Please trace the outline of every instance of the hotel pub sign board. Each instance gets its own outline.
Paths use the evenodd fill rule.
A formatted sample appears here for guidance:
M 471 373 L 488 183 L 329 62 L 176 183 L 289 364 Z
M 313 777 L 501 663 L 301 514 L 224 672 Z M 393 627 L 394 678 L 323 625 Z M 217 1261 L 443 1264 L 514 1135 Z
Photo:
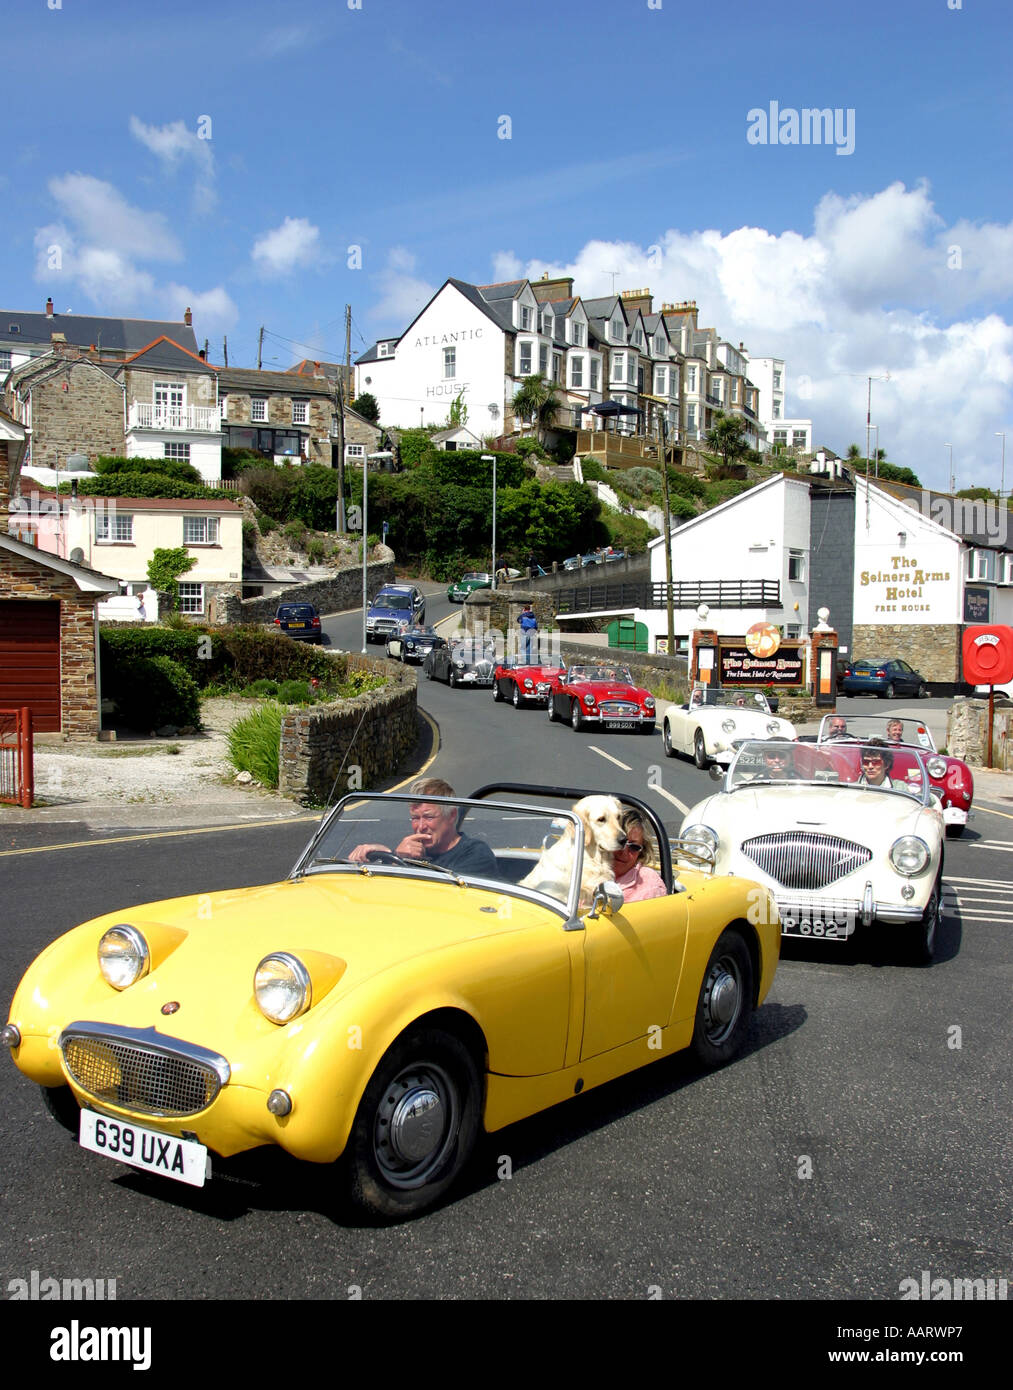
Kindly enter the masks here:
M 724 686 L 798 686 L 806 683 L 806 660 L 805 645 L 798 641 L 785 641 L 776 625 L 757 622 L 742 636 L 718 637 L 716 652 L 701 645 L 698 649 L 698 679 Z M 708 655 L 710 670 L 705 666 Z

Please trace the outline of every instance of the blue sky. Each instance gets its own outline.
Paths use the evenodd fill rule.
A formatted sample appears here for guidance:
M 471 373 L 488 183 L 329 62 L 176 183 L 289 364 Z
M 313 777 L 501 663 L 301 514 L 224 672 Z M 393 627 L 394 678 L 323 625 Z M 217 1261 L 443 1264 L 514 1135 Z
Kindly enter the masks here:
M 1013 223 L 1009 63 L 1013 10 L 1007 0 L 859 0 L 843 6 L 785 0 L 767 8 L 739 0 L 692 5 L 683 0 L 483 0 L 381 0 L 197 5 L 181 0 L 165 14 L 131 0 L 33 0 L 5 13 L 6 48 L 32 78 L 9 106 L 0 194 L 8 214 L 0 254 L 0 300 L 11 309 L 41 308 L 51 293 L 57 310 L 177 318 L 192 304 L 195 330 L 219 362 L 226 333 L 231 364 L 255 364 L 258 327 L 265 325 L 265 366 L 344 354 L 344 303 L 353 305 L 353 356 L 378 336 L 398 333 L 448 275 L 480 283 L 547 270 L 571 273 L 586 296 L 648 285 L 659 299 L 697 299 L 701 321 L 755 354 L 787 358 L 789 412 L 814 418 L 816 439 L 840 451 L 864 436 L 866 376 L 874 375 L 873 415 L 886 454 L 937 486 L 946 484 L 951 442 L 958 483 L 999 484 L 1000 431 L 1008 429 L 1013 481 Z M 841 134 L 834 144 L 755 143 L 757 116 L 776 101 L 780 111 L 837 110 Z

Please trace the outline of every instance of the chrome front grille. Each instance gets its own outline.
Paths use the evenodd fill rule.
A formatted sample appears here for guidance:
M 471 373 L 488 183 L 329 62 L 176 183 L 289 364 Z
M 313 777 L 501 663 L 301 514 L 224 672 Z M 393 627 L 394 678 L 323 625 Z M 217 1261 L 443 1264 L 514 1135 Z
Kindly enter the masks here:
M 139 1113 L 168 1117 L 196 1114 L 210 1105 L 229 1078 L 229 1064 L 223 1057 L 190 1044 L 157 1034 L 154 1029 L 130 1030 L 108 1025 L 76 1023 L 64 1030 L 59 1042 L 68 1076 L 96 1101 Z
M 770 878 L 787 889 L 814 892 L 847 875 L 871 860 L 872 852 L 866 847 L 836 836 L 797 830 L 757 836 L 743 842 L 742 851 Z
M 608 717 L 636 717 L 639 713 L 639 707 L 635 702 L 622 700 L 608 700 L 602 702 L 599 707 L 602 714 Z

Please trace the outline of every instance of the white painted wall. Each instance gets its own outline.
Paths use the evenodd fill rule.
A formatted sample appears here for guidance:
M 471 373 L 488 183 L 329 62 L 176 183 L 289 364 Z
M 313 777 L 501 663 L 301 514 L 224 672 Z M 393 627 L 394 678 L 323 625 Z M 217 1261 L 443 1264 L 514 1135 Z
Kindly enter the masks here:
M 963 546 L 958 538 L 935 521 L 860 479 L 856 479 L 854 604 L 853 619 L 854 625 L 883 624 L 910 625 L 962 622 L 963 592 Z
M 365 364 L 356 369 L 356 390 L 371 392 L 377 400 L 384 425 L 410 427 L 446 421 L 451 404 L 463 387 L 468 413 L 466 427 L 480 437 L 502 430 L 505 388 L 503 331 L 454 287 L 447 284 L 400 340 L 395 357 Z M 444 348 L 456 349 L 455 377 L 444 377 Z M 491 402 L 497 408 L 494 415 L 488 408 Z

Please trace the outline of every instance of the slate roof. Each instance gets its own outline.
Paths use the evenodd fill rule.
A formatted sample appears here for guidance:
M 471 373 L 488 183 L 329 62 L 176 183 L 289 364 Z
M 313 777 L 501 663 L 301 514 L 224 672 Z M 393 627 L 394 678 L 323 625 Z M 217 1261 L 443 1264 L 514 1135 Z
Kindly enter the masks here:
M 887 480 L 870 478 L 870 484 L 899 501 L 913 503 L 916 511 L 943 526 L 968 543 L 977 547 L 1008 551 L 1013 550 L 1013 513 L 1001 514 L 994 499 L 974 500 Z M 990 519 L 994 524 L 989 528 Z
M 173 322 L 114 318 L 72 314 L 28 313 L 16 310 L 0 310 L 0 344 L 49 347 L 53 332 L 63 333 L 68 343 L 86 347 L 94 344 L 103 352 L 125 355 L 139 351 L 163 335 L 193 352 L 197 353 L 197 343 L 192 327 L 180 322 Z
M 225 394 L 231 391 L 251 392 L 264 391 L 299 397 L 313 395 L 332 396 L 332 384 L 326 380 L 304 376 L 294 377 L 289 371 L 269 371 L 245 368 L 219 367 L 214 369 L 218 377 L 220 393 Z
M 126 358 L 124 365 L 135 367 L 191 372 L 205 372 L 212 376 L 217 370 L 194 352 L 188 350 L 169 337 L 162 336 L 150 343 L 140 351 Z

